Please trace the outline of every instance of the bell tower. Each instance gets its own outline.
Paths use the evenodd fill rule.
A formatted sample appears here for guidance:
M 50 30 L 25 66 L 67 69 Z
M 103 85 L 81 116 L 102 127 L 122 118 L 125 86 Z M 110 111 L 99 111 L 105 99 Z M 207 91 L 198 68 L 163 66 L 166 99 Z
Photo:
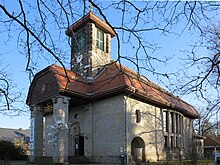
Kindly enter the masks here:
M 111 57 L 111 38 L 115 36 L 115 33 L 109 25 L 105 22 L 95 15 L 90 11 L 89 13 L 80 19 L 72 25 L 66 30 L 66 34 L 71 38 L 71 70 L 80 74 L 84 77 L 89 80 L 93 79 L 100 69 L 106 64 L 110 63 Z

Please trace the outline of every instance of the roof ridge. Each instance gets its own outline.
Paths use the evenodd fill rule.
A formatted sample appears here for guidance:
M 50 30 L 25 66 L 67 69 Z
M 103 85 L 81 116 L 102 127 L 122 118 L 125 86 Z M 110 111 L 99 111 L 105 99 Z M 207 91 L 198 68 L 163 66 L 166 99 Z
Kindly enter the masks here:
M 220 145 L 220 140 L 214 137 L 209 136 L 205 136 L 207 137 L 214 141 L 219 143 Z

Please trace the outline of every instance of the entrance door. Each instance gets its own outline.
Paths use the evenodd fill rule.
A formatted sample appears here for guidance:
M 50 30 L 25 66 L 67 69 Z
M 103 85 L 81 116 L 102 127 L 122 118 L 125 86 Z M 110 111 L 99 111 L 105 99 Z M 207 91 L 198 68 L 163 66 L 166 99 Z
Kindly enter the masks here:
M 142 138 L 138 137 L 136 137 L 132 140 L 131 145 L 131 154 L 133 157 L 134 161 L 139 161 L 139 160 L 143 162 L 147 161 L 146 160 L 145 155 L 145 144 Z
M 82 136 L 75 136 L 75 156 L 83 156 L 84 154 L 84 137 Z

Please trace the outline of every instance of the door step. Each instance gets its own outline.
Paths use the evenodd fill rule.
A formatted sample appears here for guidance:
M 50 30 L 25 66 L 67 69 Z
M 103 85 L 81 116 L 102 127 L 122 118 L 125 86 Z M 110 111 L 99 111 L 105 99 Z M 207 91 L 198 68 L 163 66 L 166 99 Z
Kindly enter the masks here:
M 82 156 L 69 156 L 68 158 L 69 164 L 90 164 L 91 163 L 90 159 L 86 158 L 88 157 Z

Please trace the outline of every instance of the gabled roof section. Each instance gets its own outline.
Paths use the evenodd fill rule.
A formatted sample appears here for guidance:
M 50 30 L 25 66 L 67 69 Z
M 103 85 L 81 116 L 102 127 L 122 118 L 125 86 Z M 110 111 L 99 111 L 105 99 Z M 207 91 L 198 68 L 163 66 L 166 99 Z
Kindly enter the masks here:
M 100 75 L 96 77 L 92 83 L 93 85 L 93 94 L 95 95 L 106 92 L 115 92 L 120 90 L 129 94 L 133 93 L 132 96 L 138 97 L 143 99 L 148 102 L 161 106 L 165 108 L 171 108 L 177 110 L 187 116 L 193 118 L 197 118 L 200 116 L 199 115 L 195 108 L 178 97 L 172 94 L 154 83 L 150 81 L 136 72 L 118 63 L 115 63 L 115 62 L 110 65 L 106 66 L 106 70 L 105 68 Z
M 78 87 L 82 84 L 87 84 L 87 81 L 79 75 L 69 70 L 67 70 L 54 64 L 50 66 L 37 73 L 34 78 L 29 89 L 28 95 L 26 103 L 29 105 L 32 105 L 40 103 L 46 101 L 51 98 L 64 92 L 67 92 L 69 88 L 73 88 L 76 87 L 78 92 L 85 93 L 85 90 L 87 90 L 87 88 L 84 89 L 84 85 L 83 87 Z M 76 93 L 76 90 L 71 91 Z M 72 85 L 69 87 L 70 83 Z
M 66 30 L 66 35 L 71 36 L 72 32 L 76 32 L 77 31 L 84 25 L 86 24 L 84 23 L 90 22 L 94 23 L 98 28 L 105 32 L 110 34 L 112 38 L 113 37 L 116 35 L 113 29 L 104 21 L 90 11 L 90 12 L 83 17 L 77 21 Z
M 159 106 L 163 108 L 168 108 L 176 110 L 188 117 L 193 118 L 198 118 L 199 116 L 198 112 L 196 111 L 194 107 L 180 99 L 154 83 L 145 78 L 136 72 L 116 62 L 112 62 L 104 67 L 100 73 L 90 83 L 82 77 L 80 75 L 68 70 L 64 70 L 63 68 L 56 65 L 52 65 L 39 73 L 35 77 L 31 85 L 28 96 L 27 104 L 34 104 L 59 94 L 63 94 L 68 95 L 71 97 L 77 96 L 89 101 L 93 101 L 107 97 L 123 93 L 133 97 L 141 99 L 151 104 Z M 49 88 L 45 93 L 39 92 L 44 83 Z M 38 91 L 36 96 L 36 91 Z
M 220 140 L 215 137 L 207 136 L 206 137 L 204 141 L 204 147 L 207 148 L 211 148 L 220 147 Z
M 27 143 L 31 142 L 30 141 L 30 130 L 28 129 L 22 130 L 24 129 L 14 129 L 4 128 L 0 128 L 0 140 L 3 140 L 12 142 L 17 139 L 22 138 L 23 138 L 23 140 Z
M 54 64 L 50 66 L 50 70 L 53 72 L 55 77 L 56 77 L 58 85 L 59 85 L 59 92 L 67 90 L 72 87 L 69 87 L 70 84 L 73 84 L 77 82 L 84 84 L 87 84 L 88 83 L 83 77 L 78 74 L 73 72 L 70 70 L 68 70 Z

